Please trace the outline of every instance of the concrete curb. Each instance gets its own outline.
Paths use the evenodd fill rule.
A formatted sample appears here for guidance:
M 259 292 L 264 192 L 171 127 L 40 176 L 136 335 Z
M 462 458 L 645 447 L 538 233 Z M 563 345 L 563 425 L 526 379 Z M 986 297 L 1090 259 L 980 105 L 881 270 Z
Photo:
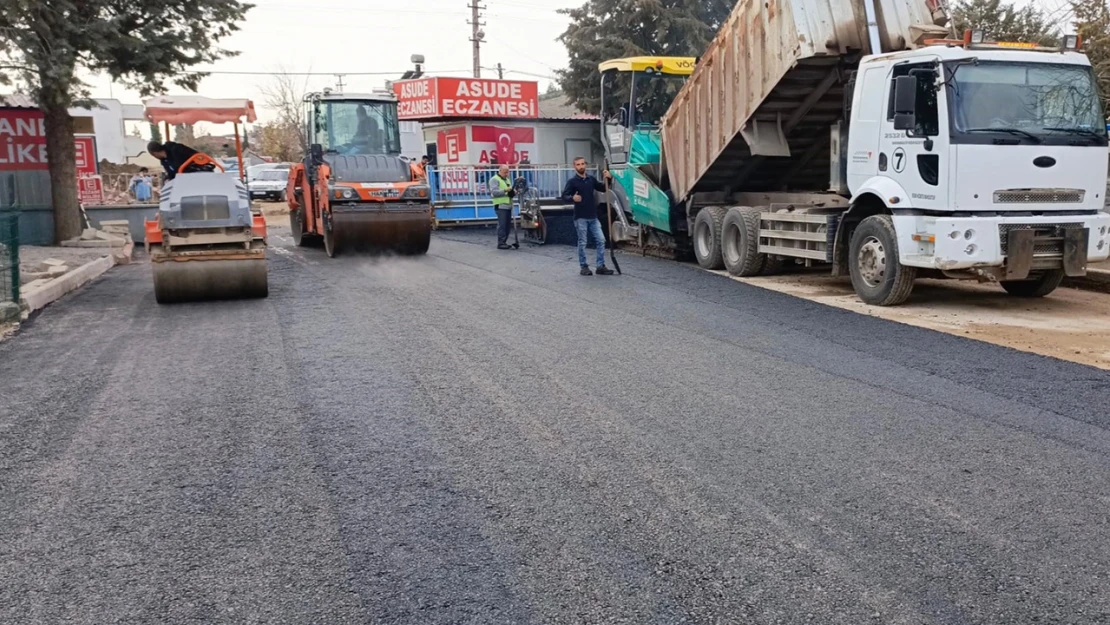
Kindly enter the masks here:
M 113 267 L 116 263 L 115 259 L 110 255 L 87 263 L 59 277 L 52 280 L 38 288 L 21 294 L 20 303 L 25 315 L 29 314 L 44 307 L 98 277 Z

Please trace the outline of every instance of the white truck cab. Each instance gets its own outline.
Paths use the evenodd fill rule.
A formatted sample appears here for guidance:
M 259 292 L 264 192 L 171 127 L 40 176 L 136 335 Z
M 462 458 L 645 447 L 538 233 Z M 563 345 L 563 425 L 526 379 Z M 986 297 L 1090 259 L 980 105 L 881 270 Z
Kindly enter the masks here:
M 1049 50 L 1018 44 L 971 44 L 969 33 L 963 42 L 947 42 L 902 52 L 865 57 L 858 66 L 848 124 L 845 177 L 853 211 L 862 206 L 881 207 L 890 217 L 897 239 L 898 266 L 938 270 L 950 276 L 995 279 L 1018 295 L 1041 295 L 1057 286 L 1064 275 L 1084 275 L 1087 264 L 1110 257 L 1110 215 L 1104 212 L 1108 158 L 1106 123 L 1092 69 L 1086 55 L 1068 49 Z M 860 243 L 853 238 L 849 259 L 854 281 L 889 282 L 888 271 L 899 271 L 879 236 Z

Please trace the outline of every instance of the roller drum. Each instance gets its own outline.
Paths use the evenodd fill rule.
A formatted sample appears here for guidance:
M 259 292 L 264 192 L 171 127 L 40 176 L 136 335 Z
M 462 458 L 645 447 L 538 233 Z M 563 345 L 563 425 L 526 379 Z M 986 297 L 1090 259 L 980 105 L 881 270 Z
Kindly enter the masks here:
M 430 214 L 426 211 L 412 211 L 384 210 L 374 211 L 333 212 L 331 216 L 331 242 L 334 253 L 341 251 L 352 251 L 375 254 L 394 253 L 404 255 L 421 255 L 426 253 L 429 247 L 431 234 Z
M 152 263 L 156 302 L 162 304 L 196 301 L 265 298 L 268 294 L 267 266 L 265 256 L 261 255 L 258 259 L 238 259 L 166 261 Z

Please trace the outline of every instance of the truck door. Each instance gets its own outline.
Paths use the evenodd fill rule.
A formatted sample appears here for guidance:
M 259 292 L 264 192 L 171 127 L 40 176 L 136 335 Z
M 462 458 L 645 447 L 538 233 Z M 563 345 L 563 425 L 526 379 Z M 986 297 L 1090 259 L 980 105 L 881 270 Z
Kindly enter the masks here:
M 884 110 L 883 104 L 888 71 L 888 66 L 871 61 L 861 69 L 861 75 L 857 77 L 851 105 L 851 114 L 849 125 L 847 159 L 847 174 L 849 190 L 853 192 L 877 174 L 878 148 Z
M 941 133 L 940 128 L 948 128 L 941 88 L 936 84 L 940 66 L 934 61 L 894 64 L 886 84 L 885 114 L 880 123 L 878 174 L 895 180 L 906 192 L 908 197 L 900 198 L 900 206 L 907 208 L 942 209 L 947 207 L 947 189 L 949 149 L 948 132 Z M 896 97 L 898 78 L 912 76 L 917 79 L 912 99 L 912 116 L 896 109 Z M 897 129 L 895 121 L 900 112 L 904 125 L 912 120 L 912 129 Z

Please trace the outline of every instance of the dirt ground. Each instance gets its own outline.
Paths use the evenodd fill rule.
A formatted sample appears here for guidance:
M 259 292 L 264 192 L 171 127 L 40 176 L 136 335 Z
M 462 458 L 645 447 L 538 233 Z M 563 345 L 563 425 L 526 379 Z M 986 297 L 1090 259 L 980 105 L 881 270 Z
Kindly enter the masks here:
M 835 279 L 821 273 L 808 272 L 780 276 L 732 279 L 828 305 L 907 324 L 971 338 L 991 343 L 1110 370 L 1110 294 L 1061 287 L 1045 299 L 1025 300 L 1009 296 L 996 285 L 950 280 L 919 280 L 910 301 L 900 307 L 879 307 L 862 304 L 854 294 L 849 278 Z
M 253 200 L 254 206 L 261 209 L 266 220 L 268 226 L 279 225 L 288 226 L 289 222 L 288 216 L 289 212 L 288 204 L 283 202 L 277 202 Z

